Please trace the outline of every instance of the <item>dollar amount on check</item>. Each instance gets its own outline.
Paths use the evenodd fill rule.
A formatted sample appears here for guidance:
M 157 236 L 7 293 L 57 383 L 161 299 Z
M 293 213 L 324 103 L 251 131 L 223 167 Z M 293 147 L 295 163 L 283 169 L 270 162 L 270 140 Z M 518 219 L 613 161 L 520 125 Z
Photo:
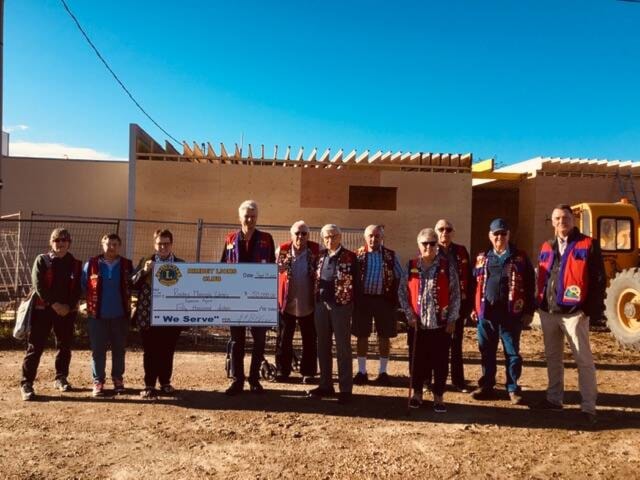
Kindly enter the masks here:
M 278 317 L 277 294 L 277 266 L 273 264 L 170 263 L 155 263 L 153 273 L 153 290 L 151 323 L 155 326 L 276 326 Z

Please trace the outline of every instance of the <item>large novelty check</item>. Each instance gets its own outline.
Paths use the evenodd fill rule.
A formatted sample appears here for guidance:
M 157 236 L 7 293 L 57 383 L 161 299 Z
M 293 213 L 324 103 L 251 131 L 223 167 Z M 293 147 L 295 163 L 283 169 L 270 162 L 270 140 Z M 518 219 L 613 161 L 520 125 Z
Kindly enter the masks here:
M 151 324 L 157 326 L 259 326 L 269 327 L 277 326 L 278 320 L 277 291 L 277 268 L 276 264 L 176 263 L 155 263 L 153 273 L 153 288 Z

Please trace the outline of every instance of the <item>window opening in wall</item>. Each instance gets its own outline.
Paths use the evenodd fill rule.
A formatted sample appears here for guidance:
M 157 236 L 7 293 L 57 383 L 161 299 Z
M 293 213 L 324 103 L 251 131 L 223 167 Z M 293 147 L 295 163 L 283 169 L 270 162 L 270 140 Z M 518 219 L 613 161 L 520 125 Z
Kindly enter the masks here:
M 396 210 L 397 204 L 397 187 L 391 187 L 357 186 L 349 186 L 349 209 L 391 210 Z

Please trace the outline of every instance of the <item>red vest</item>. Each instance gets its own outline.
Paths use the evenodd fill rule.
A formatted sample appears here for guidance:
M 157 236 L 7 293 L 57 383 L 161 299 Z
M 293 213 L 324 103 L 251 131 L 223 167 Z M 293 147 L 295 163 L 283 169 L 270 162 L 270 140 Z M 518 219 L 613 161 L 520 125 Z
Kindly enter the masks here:
M 507 309 L 508 314 L 513 317 L 519 317 L 524 313 L 525 302 L 527 297 L 525 293 L 524 277 L 527 267 L 526 254 L 520 250 L 515 250 L 506 261 L 506 268 L 508 268 L 509 286 Z M 486 251 L 477 256 L 474 273 L 476 280 L 475 303 L 475 310 L 478 316 L 482 318 L 484 316 L 486 279 L 488 271 Z
M 272 237 L 269 233 L 255 230 L 253 235 L 256 236 L 253 251 L 249 252 L 252 257 L 250 261 L 252 263 L 269 263 L 273 261 L 274 252 L 272 247 L 273 243 Z M 231 232 L 225 237 L 226 259 L 226 263 L 239 263 L 239 252 L 240 232 Z
M 445 326 L 448 322 L 449 286 L 449 267 L 448 260 L 443 256 L 439 256 L 439 263 L 436 275 L 436 291 L 434 296 L 437 300 L 436 308 L 438 325 Z M 415 315 L 421 319 L 421 307 L 420 302 L 425 285 L 420 274 L 419 259 L 413 259 L 409 261 L 408 272 L 408 287 L 407 291 L 409 304 L 410 304 Z
M 357 261 L 356 254 L 342 247 L 338 261 L 336 270 L 335 283 L 335 304 L 344 305 L 351 303 L 354 297 L 354 267 Z M 320 276 L 324 262 L 328 257 L 328 252 L 324 250 L 324 253 L 320 256 L 316 270 L 316 279 L 315 286 L 316 298 L 318 298 L 318 289 Z
M 82 269 L 82 261 L 74 259 L 73 267 L 73 271 L 68 283 L 68 288 L 69 292 L 73 292 L 78 282 L 80 281 Z M 47 268 L 44 274 L 44 285 L 46 289 L 50 289 L 52 287 L 53 283 L 54 274 L 51 261 L 47 259 Z M 45 309 L 46 305 L 43 299 L 36 295 L 35 305 L 34 308 L 41 310 Z M 70 305 L 71 309 L 75 309 L 75 305 Z M 42 255 L 49 255 L 48 253 Z
M 592 247 L 593 238 L 578 233 L 578 239 L 568 244 L 560 260 L 557 284 L 557 294 L 556 301 L 558 305 L 570 307 L 582 304 L 588 295 L 589 279 L 587 264 L 588 254 Z M 547 241 L 543 243 L 539 257 L 537 284 L 537 300 L 538 306 L 542 303 L 546 294 L 546 289 L 550 273 L 553 267 L 555 253 L 551 244 Z
M 102 299 L 102 278 L 100 274 L 100 259 L 105 257 L 101 255 L 89 259 L 88 264 L 86 297 L 87 301 L 87 310 L 89 315 L 95 318 L 100 318 L 101 305 Z M 132 261 L 124 257 L 120 257 L 120 288 L 123 310 L 126 316 L 129 317 L 131 306 L 131 293 L 129 280 L 133 269 Z
M 470 271 L 470 263 L 469 254 L 467 250 L 464 246 L 452 243 L 451 242 L 449 248 L 455 256 L 457 261 L 457 270 L 460 288 L 460 298 L 462 304 L 467 300 L 468 295 Z
M 281 312 L 284 312 L 287 303 L 289 282 L 291 275 L 291 269 L 293 262 L 293 258 L 291 253 L 292 247 L 292 242 L 291 241 L 280 244 L 279 253 L 276 262 L 278 266 L 278 305 Z M 314 281 L 315 267 L 319 252 L 319 244 L 311 241 L 307 241 L 307 249 L 308 273 L 311 280 Z
M 398 288 L 400 279 L 396 277 L 395 270 L 395 252 L 383 246 L 380 247 L 382 255 L 383 294 L 393 305 L 397 303 Z M 367 262 L 367 255 L 370 251 L 367 245 L 360 247 L 357 251 L 357 257 L 361 280 L 361 286 L 363 289 L 366 276 Z

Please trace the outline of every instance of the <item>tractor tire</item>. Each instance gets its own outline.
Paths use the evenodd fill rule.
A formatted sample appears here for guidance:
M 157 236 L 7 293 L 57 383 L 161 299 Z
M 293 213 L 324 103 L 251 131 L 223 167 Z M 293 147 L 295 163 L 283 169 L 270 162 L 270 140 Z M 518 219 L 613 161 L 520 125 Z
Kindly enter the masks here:
M 634 268 L 620 272 L 612 279 L 606 292 L 605 305 L 605 315 L 607 319 L 607 326 L 620 345 L 624 347 L 640 350 L 640 269 Z

